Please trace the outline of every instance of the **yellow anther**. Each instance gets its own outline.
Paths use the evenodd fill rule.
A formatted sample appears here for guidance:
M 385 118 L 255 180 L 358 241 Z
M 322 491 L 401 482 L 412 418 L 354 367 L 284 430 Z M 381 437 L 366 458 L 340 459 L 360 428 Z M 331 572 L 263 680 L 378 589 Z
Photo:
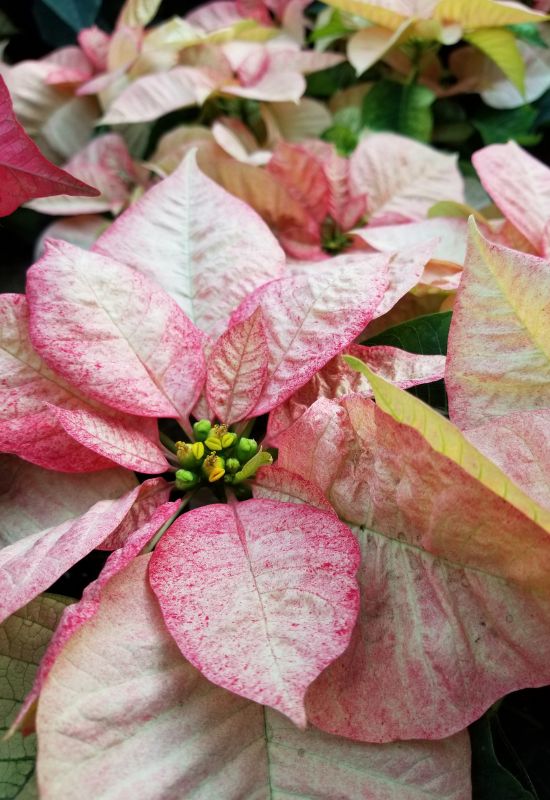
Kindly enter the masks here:
M 215 467 L 210 473 L 208 477 L 208 482 L 214 482 L 222 478 L 225 474 L 225 469 L 219 467 Z
M 199 441 L 194 443 L 191 447 L 191 451 L 196 460 L 199 461 L 204 455 L 205 451 L 205 447 L 203 443 Z
M 225 460 L 213 453 L 211 453 L 205 460 L 202 466 L 203 472 L 208 478 L 208 482 L 214 482 L 220 479 L 225 473 Z
M 226 432 L 221 438 L 222 449 L 228 448 L 232 446 L 236 440 L 237 436 L 234 432 Z
M 216 436 L 211 433 L 205 442 L 205 446 L 209 449 L 214 451 L 218 451 L 222 450 L 222 444 L 220 439 Z
M 223 424 L 215 424 L 212 429 L 213 433 L 221 440 L 221 439 L 227 432 L 227 425 Z

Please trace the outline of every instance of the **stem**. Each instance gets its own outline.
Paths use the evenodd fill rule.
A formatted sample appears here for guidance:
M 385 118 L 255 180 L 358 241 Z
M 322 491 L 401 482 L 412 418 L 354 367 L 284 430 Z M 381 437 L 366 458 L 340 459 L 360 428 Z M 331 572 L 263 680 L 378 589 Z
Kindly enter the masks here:
M 236 507 L 234 506 L 238 505 L 238 501 L 233 490 L 233 489 L 226 485 L 225 490 L 226 490 L 226 494 L 227 504 L 231 506 L 232 507 Z
M 141 554 L 146 554 L 153 551 L 153 549 L 166 531 L 179 516 L 183 511 L 189 502 L 192 496 L 192 492 L 188 492 L 184 496 L 179 507 L 161 527 L 143 549 L 142 548 Z
M 177 450 L 176 446 L 173 440 L 160 430 L 159 436 L 161 443 L 170 451 L 176 455 Z
M 178 419 L 178 423 L 189 439 L 192 443 L 194 440 L 194 435 L 193 430 L 188 417 L 184 418 Z
M 236 433 L 241 437 L 248 438 L 251 432 L 255 422 L 254 418 L 247 421 L 242 421 L 238 423 L 234 426 Z

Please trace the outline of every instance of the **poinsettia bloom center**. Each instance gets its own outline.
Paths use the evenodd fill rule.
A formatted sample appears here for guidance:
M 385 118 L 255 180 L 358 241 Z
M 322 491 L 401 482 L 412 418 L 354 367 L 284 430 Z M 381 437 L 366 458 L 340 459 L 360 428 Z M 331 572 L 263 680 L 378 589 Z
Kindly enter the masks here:
M 352 237 L 346 233 L 343 229 L 331 216 L 327 216 L 321 226 L 321 237 L 322 249 L 329 254 L 333 254 L 341 252 L 351 245 L 352 241 Z
M 193 431 L 197 440 L 193 442 L 175 442 L 176 457 L 182 469 L 176 471 L 176 488 L 187 491 L 205 483 L 211 484 L 223 480 L 227 484 L 237 485 L 252 477 L 260 466 L 271 463 L 273 459 L 271 454 L 261 450 L 255 440 L 238 434 L 229 430 L 227 424 L 212 424 L 206 419 L 194 423 Z

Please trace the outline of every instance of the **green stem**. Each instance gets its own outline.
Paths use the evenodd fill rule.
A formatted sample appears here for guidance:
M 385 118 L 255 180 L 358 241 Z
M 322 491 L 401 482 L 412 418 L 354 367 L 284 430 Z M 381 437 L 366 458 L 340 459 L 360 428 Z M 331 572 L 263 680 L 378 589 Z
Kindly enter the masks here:
M 192 496 L 193 492 L 188 492 L 183 496 L 181 503 L 177 509 L 165 523 L 160 528 L 144 548 L 142 549 L 141 554 L 146 554 L 153 551 L 153 549 L 166 531 L 179 516 L 183 511 L 189 502 Z
M 177 450 L 176 446 L 173 440 L 161 431 L 159 435 L 161 443 L 169 450 L 176 455 Z

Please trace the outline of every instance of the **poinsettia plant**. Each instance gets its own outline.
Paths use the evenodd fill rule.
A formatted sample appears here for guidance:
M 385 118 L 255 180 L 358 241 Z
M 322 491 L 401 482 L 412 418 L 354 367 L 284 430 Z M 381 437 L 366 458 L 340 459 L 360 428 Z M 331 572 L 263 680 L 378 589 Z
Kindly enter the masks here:
M 547 7 L 487 0 L 482 3 L 333 0 L 321 9 L 298 0 L 224 0 L 164 19 L 159 1 L 116 4 L 111 29 L 92 3 L 74 11 L 53 0 L 46 11 L 73 32 L 64 45 L 41 57 L 0 64 L 0 98 L 7 117 L 0 136 L 7 214 L 23 201 L 29 206 L 12 219 L 58 216 L 39 239 L 23 292 L 0 294 L 0 726 L 0 796 L 7 798 L 140 797 L 155 800 L 274 797 L 471 800 L 535 798 L 499 763 L 492 744 L 501 700 L 512 691 L 549 684 L 550 562 L 548 331 L 550 169 L 497 128 L 504 125 L 524 145 L 536 144 L 544 122 L 544 75 Z M 455 117 L 466 92 L 494 107 L 468 117 Z M 67 576 L 77 575 L 75 592 L 67 591 Z
M 88 251 L 54 240 L 27 275 L 27 297 L 4 295 L 2 448 L 23 458 L 6 488 L 2 602 L 4 618 L 16 613 L 94 546 L 112 551 L 103 570 L 79 602 L 65 609 L 19 717 L 25 720 L 38 697 L 38 778 L 41 796 L 68 796 L 84 784 L 95 797 L 138 778 L 132 765 L 151 734 L 164 755 L 174 747 L 186 757 L 158 776 L 156 758 L 138 775 L 149 796 L 173 797 L 217 790 L 202 765 L 205 753 L 218 754 L 214 780 L 235 782 L 232 796 L 265 791 L 272 780 L 292 781 L 293 791 L 314 792 L 314 778 L 299 765 L 330 752 L 322 783 L 340 787 L 339 758 L 358 758 L 363 766 L 346 791 L 371 791 L 370 761 L 395 748 L 386 779 L 397 786 L 415 761 L 429 759 L 421 774 L 406 779 L 407 791 L 420 791 L 439 778 L 448 797 L 468 797 L 466 739 L 459 732 L 505 691 L 548 680 L 542 639 L 548 607 L 545 598 L 548 512 L 473 447 L 457 428 L 376 374 L 406 386 L 443 376 L 442 356 L 409 356 L 391 347 L 354 346 L 352 341 L 417 279 L 431 253 L 423 245 L 416 254 L 368 254 L 336 270 L 333 260 L 287 274 L 277 241 L 252 210 L 201 175 L 191 153 L 179 169 L 126 211 Z M 353 379 L 345 361 L 332 367 L 332 382 L 277 439 L 278 460 L 252 436 L 254 420 L 275 409 L 348 350 L 366 376 Z M 272 726 L 292 759 L 280 779 L 269 765 L 253 776 L 234 759 L 258 758 L 232 726 L 221 732 L 228 704 L 248 716 L 265 707 L 259 746 L 271 752 Z M 156 429 L 155 419 L 179 421 L 178 440 Z M 112 761 L 113 735 L 127 751 L 122 763 Z M 102 685 L 101 714 L 90 728 L 97 686 Z M 117 650 L 120 624 L 136 648 Z M 205 213 L 217 208 L 218 227 L 205 226 Z M 460 673 L 451 669 L 458 647 L 464 652 Z M 25 512 L 16 529 L 9 523 L 16 508 Z M 186 754 L 187 733 L 202 740 Z M 175 670 L 176 685 L 164 682 L 165 669 Z M 137 483 L 130 470 L 155 476 Z M 171 489 L 184 493 L 182 499 L 167 502 Z M 436 740 L 407 746 L 392 740 Z M 232 754 L 218 740 L 229 734 Z M 46 469 L 62 470 L 53 484 Z M 426 642 L 422 614 L 431 620 Z M 6 456 L 6 478 L 16 462 Z M 153 280 L 157 273 L 174 297 Z M 165 727 L 167 713 L 179 734 Z M 508 252 L 494 244 L 501 262 Z M 129 664 L 137 672 L 127 685 Z M 472 248 L 484 240 L 474 232 Z M 308 721 L 324 734 L 305 729 Z

